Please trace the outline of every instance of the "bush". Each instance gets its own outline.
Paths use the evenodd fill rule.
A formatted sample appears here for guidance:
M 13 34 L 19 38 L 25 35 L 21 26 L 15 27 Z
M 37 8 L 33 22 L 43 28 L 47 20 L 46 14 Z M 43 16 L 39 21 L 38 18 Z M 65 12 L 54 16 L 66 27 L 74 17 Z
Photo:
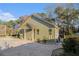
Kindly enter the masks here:
M 37 42 L 40 43 L 40 40 L 38 38 Z
M 76 53 L 76 48 L 75 48 L 77 44 L 77 43 L 75 39 L 76 38 L 67 38 L 69 39 L 64 39 L 63 42 L 62 46 L 63 46 L 64 51 L 67 52 Z
M 43 43 L 46 43 L 48 41 L 45 39 L 44 38 Z

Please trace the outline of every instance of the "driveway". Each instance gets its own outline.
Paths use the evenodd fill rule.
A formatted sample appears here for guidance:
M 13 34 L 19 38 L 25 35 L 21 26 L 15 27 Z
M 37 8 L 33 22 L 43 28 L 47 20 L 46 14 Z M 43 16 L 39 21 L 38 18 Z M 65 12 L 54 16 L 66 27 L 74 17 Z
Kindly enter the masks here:
M 31 41 L 27 40 L 18 39 L 13 37 L 7 37 L 9 36 L 5 37 L 0 37 L 0 48 L 1 46 L 0 55 L 3 56 L 51 56 L 53 50 L 61 47 L 61 44 L 57 43 L 59 44 L 42 44 Z
M 14 48 L 10 48 L 5 50 L 0 53 L 0 55 L 7 56 L 51 56 L 53 50 L 61 47 L 61 45 L 59 44 L 47 45 L 36 43 L 27 43 L 29 44 L 25 44 Z

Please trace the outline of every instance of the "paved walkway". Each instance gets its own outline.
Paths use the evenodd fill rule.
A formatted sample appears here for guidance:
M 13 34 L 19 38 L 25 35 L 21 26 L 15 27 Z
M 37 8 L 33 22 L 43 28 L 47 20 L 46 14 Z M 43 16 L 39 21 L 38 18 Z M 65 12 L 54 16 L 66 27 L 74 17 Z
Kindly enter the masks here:
M 7 44 L 1 44 L 3 42 L 4 42 L 4 41 L 8 43 L 10 45 L 8 46 L 12 46 L 8 49 L 6 49 L 0 52 L 0 55 L 7 56 L 51 56 L 52 52 L 52 50 L 62 47 L 60 46 L 62 45 L 58 44 L 48 45 L 36 43 L 31 41 L 25 40 L 21 40 L 17 39 L 17 41 L 15 38 L 9 37 L 5 37 L 7 38 L 3 40 L 5 41 L 2 40 L 2 42 L 0 44 L 1 45 L 2 45 L 2 47 L 6 45 Z M 0 39 L 1 39 L 1 38 L 0 37 Z M 12 48 L 11 49 L 11 47 L 12 47 Z

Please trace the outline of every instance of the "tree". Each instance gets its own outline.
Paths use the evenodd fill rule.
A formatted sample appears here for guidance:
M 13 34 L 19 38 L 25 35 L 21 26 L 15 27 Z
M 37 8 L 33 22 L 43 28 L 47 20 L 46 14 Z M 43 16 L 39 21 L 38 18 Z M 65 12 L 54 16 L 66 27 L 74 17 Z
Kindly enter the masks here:
M 54 10 L 52 6 L 52 4 L 48 4 L 50 5 L 47 5 L 44 9 L 49 19 L 52 19 L 53 18 L 53 14 Z
M 0 24 L 5 24 L 5 21 L 2 21 L 0 18 Z
M 20 23 L 19 19 L 15 20 L 11 20 L 6 22 L 6 25 L 11 28 L 14 28 L 16 24 L 19 24 Z
M 20 20 L 18 19 L 14 21 L 16 22 L 14 23 L 19 24 L 20 22 Z
M 56 15 L 57 13 L 57 18 L 62 19 L 60 20 L 64 20 L 67 25 L 66 27 L 67 27 L 69 35 L 71 33 L 70 29 L 73 23 L 72 22 L 73 20 L 78 19 L 79 13 L 78 9 L 76 9 L 69 6 L 73 6 L 70 4 L 66 5 L 70 7 L 64 7 L 66 8 L 62 7 L 57 7 L 55 10 Z
M 15 25 L 13 20 L 9 20 L 11 21 L 6 22 L 6 25 L 11 28 Z

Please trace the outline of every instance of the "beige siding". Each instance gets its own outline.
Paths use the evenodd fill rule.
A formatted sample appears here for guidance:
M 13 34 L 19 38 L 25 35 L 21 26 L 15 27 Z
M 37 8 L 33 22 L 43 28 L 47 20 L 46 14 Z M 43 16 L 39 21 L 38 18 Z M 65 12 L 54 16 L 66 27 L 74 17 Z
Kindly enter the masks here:
M 31 32 L 27 32 L 26 35 L 27 40 L 32 40 L 32 32 L 30 31 Z
M 49 32 L 49 28 L 46 26 L 32 19 L 31 19 L 29 23 L 29 25 L 30 23 L 33 28 L 34 30 L 35 28 L 35 39 L 33 40 L 41 39 L 39 40 L 48 39 L 50 38 Z M 52 39 L 56 39 L 56 34 L 54 34 L 58 32 L 58 29 L 52 28 L 52 36 L 51 34 Z M 32 39 L 32 32 L 29 32 L 25 35 L 27 35 L 27 39 Z M 39 34 L 37 34 L 37 29 L 39 29 Z M 56 31 L 55 32 L 55 30 L 56 30 Z
M 49 33 L 49 29 L 50 29 L 48 26 L 44 25 L 41 23 L 40 23 L 32 18 L 30 17 L 27 23 L 26 23 L 22 26 L 25 27 L 27 26 L 24 26 L 25 25 L 30 24 L 31 28 L 32 26 L 32 31 L 28 32 L 26 32 L 26 39 L 29 40 L 27 39 L 37 41 L 39 38 L 40 40 L 47 39 L 57 39 L 58 37 L 59 30 L 58 27 L 54 28 L 55 27 L 50 28 L 52 29 L 52 35 L 50 37 Z M 39 34 L 37 34 L 37 29 L 39 29 Z M 35 30 L 35 35 L 34 32 L 34 28 Z M 28 28 L 24 28 L 26 29 Z

